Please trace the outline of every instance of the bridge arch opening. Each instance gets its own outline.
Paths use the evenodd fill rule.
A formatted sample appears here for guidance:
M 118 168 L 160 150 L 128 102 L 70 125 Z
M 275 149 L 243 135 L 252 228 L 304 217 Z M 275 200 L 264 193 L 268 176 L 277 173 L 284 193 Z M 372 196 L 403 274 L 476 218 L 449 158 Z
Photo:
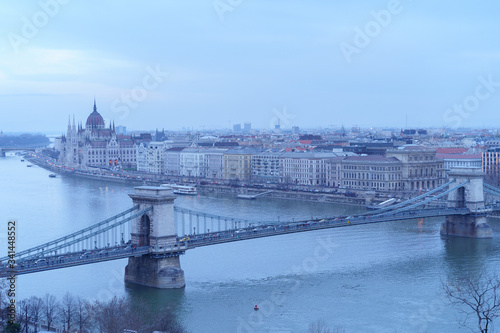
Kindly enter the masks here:
M 461 186 L 463 187 L 458 188 L 457 191 L 457 208 L 464 208 L 466 207 L 465 192 L 465 187 Z
M 150 220 L 149 215 L 145 214 L 141 216 L 140 225 L 140 233 L 139 242 L 138 246 L 149 246 L 150 244 Z

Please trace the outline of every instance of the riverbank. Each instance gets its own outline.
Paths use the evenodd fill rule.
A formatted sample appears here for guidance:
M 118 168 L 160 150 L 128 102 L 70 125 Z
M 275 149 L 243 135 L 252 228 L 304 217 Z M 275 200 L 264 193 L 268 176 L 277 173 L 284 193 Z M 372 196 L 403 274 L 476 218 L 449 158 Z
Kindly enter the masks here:
M 283 190 L 278 189 L 268 190 L 255 189 L 247 188 L 244 190 L 235 187 L 219 185 L 217 186 L 211 185 L 198 185 L 197 188 L 200 193 L 205 194 L 223 194 L 236 196 L 242 194 L 254 196 L 268 192 L 270 193 L 265 194 L 253 200 L 262 200 L 269 197 L 276 199 L 307 201 L 325 203 L 333 203 L 360 206 L 365 206 L 365 198 L 351 197 L 347 197 L 336 194 L 331 194 L 307 192 Z M 243 200 L 250 200 L 248 199 L 240 199 Z
M 214 183 L 206 184 L 201 183 L 193 184 L 201 194 L 219 194 L 232 195 L 236 196 L 240 194 L 255 195 L 270 192 L 263 195 L 261 199 L 268 197 L 279 199 L 342 204 L 366 207 L 366 201 L 364 197 L 354 196 L 349 196 L 339 193 L 311 192 L 307 191 L 278 189 L 264 189 L 248 187 L 237 187 Z M 172 176 L 146 175 L 141 174 L 139 175 L 132 172 L 122 173 L 118 172 L 108 173 L 92 171 L 78 170 L 61 166 L 52 161 L 46 157 L 37 156 L 33 154 L 29 154 L 24 157 L 32 163 L 47 170 L 60 174 L 96 180 L 100 180 L 123 183 L 130 183 L 140 185 L 159 185 L 172 182 Z M 179 181 L 183 177 L 177 177 Z

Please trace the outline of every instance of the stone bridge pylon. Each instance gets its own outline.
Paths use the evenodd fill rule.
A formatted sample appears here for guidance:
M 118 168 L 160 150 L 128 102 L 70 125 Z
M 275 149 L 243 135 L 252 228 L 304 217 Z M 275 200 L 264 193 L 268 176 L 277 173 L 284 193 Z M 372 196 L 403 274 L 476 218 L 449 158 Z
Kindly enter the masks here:
M 172 192 L 171 188 L 167 187 L 141 186 L 135 188 L 135 193 L 128 195 L 132 198 L 134 205 L 139 205 L 139 211 L 151 207 L 153 208 L 133 221 L 132 234 L 132 243 L 140 247 L 145 246 L 150 246 L 151 253 L 146 255 L 129 258 L 128 263 L 125 269 L 125 281 L 151 287 L 161 288 L 165 289 L 170 288 L 181 288 L 185 286 L 184 273 L 180 266 L 180 261 L 179 257 L 180 253 L 162 256 L 160 249 L 170 247 L 175 245 L 177 236 L 175 228 L 174 213 L 174 200 L 176 197 Z
M 446 221 L 441 225 L 441 235 L 454 236 L 477 238 L 492 238 L 492 229 L 488 224 L 486 218 L 488 212 L 485 208 L 483 188 L 484 173 L 478 168 L 456 168 L 448 172 L 449 177 L 456 181 L 448 186 L 451 188 L 463 183 L 467 183 L 448 194 L 448 208 L 468 208 L 470 212 L 467 214 L 450 215 L 446 217 Z

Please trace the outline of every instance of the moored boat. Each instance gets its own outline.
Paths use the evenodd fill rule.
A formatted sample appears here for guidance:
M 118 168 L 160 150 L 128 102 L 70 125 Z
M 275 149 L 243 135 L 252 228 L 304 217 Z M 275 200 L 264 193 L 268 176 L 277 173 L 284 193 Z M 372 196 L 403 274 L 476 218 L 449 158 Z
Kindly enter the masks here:
M 175 194 L 190 195 L 197 195 L 197 191 L 196 187 L 192 186 L 179 185 L 175 184 L 163 184 L 160 186 L 164 187 L 168 187 L 172 188 L 172 192 Z

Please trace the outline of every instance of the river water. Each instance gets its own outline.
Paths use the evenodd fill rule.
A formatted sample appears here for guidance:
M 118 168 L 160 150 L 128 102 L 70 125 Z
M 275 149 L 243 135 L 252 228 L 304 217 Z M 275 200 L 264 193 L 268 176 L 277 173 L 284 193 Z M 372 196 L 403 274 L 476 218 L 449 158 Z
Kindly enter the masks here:
M 19 299 L 51 293 L 61 299 L 66 292 L 92 299 L 107 300 L 114 296 L 126 296 L 134 300 L 142 298 L 155 305 L 170 305 L 182 326 L 189 332 L 307 332 L 310 323 L 322 320 L 331 328 L 340 327 L 350 332 L 469 332 L 457 324 L 457 311 L 448 304 L 442 293 L 442 281 L 458 278 L 469 272 L 498 270 L 500 257 L 499 235 L 495 218 L 490 221 L 494 231 L 493 240 L 444 239 L 439 236 L 440 219 L 425 219 L 423 223 L 413 220 L 308 232 L 218 245 L 191 250 L 181 257 L 187 285 L 183 290 L 160 290 L 125 284 L 123 278 L 126 259 L 21 276 L 17 285 Z M 132 185 L 97 181 L 67 176 L 48 177 L 49 172 L 37 166 L 28 169 L 19 156 L 11 155 L 0 159 L 1 242 L 5 244 L 5 232 L 8 219 L 18 220 L 18 250 L 48 241 L 97 222 L 131 207 L 132 202 L 128 195 L 134 190 Z M 176 205 L 202 211 L 257 220 L 286 220 L 325 216 L 355 214 L 363 208 L 340 205 L 270 199 L 242 200 L 227 196 L 199 196 L 193 197 L 178 196 Z M 5 254 L 7 245 L 2 245 L 0 256 Z M 255 304 L 259 305 L 260 311 L 252 310 Z

